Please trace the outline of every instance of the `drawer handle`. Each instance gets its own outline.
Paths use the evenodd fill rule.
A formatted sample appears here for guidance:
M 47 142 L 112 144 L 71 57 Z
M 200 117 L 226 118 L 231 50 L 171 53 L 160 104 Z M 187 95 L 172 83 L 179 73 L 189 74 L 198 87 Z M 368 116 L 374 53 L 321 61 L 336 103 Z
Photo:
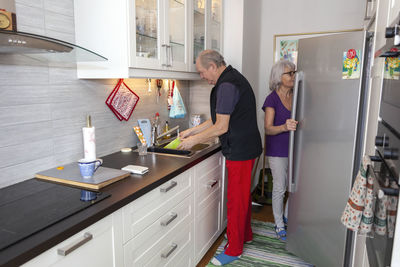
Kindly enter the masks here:
M 217 180 L 213 180 L 207 184 L 207 188 L 212 188 L 219 183 L 218 182 Z
M 164 188 L 160 188 L 160 192 L 167 192 L 176 186 L 177 186 L 177 182 L 173 181 L 172 180 L 169 186 Z
M 170 247 L 163 252 L 161 253 L 161 257 L 164 258 L 168 258 L 168 257 L 178 246 L 177 244 L 173 243 L 172 243 Z
M 163 221 L 161 221 L 161 226 L 168 226 L 172 221 L 176 219 L 178 215 L 177 214 L 177 213 L 172 212 L 169 217 L 169 218 Z
M 85 233 L 84 233 L 83 237 L 82 237 L 74 243 L 63 248 L 59 248 L 57 251 L 58 255 L 65 256 L 66 256 L 81 246 L 89 241 L 93 238 L 93 235 L 87 232 Z

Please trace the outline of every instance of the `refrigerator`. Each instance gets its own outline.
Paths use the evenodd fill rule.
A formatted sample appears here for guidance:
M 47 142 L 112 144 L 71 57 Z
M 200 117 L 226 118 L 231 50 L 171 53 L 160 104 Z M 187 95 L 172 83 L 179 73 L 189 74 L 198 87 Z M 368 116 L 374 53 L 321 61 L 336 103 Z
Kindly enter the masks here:
M 286 248 L 304 260 L 317 266 L 351 266 L 351 261 L 355 235 L 341 224 L 340 219 L 350 193 L 352 184 L 359 168 L 365 119 L 366 91 L 368 79 L 370 40 L 369 33 L 362 31 L 342 33 L 304 39 L 300 39 L 298 45 L 298 59 L 296 79 L 293 93 L 292 118 L 299 122 L 296 131 L 290 133 L 288 184 L 289 196 L 288 230 Z M 360 69 L 359 74 L 350 74 L 343 66 L 348 51 L 356 52 Z

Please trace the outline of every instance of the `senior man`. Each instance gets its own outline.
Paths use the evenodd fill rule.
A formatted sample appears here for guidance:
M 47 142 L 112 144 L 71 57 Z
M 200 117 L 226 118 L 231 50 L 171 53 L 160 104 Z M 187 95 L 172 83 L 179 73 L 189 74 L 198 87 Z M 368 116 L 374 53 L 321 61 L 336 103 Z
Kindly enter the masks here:
M 227 204 L 227 235 L 228 241 L 224 251 L 212 259 L 213 265 L 224 265 L 240 258 L 243 250 L 243 244 L 252 240 L 251 219 L 251 174 L 255 158 L 261 154 L 262 150 L 261 139 L 257 124 L 255 96 L 249 83 L 243 75 L 231 66 L 226 66 L 224 59 L 216 50 L 206 50 L 201 52 L 196 61 L 196 66 L 201 78 L 207 80 L 209 84 L 214 85 L 211 92 L 210 99 L 211 118 L 198 126 L 184 131 L 180 134 L 181 142 L 179 149 L 189 149 L 196 144 L 204 142 L 219 136 L 223 155 L 225 156 L 228 175 Z

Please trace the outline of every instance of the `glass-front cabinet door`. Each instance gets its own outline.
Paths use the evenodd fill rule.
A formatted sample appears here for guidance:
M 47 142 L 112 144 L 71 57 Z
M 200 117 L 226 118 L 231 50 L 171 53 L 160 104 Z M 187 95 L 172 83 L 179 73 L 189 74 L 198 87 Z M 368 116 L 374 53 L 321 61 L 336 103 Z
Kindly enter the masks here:
M 222 45 L 221 44 L 222 36 L 221 38 L 222 30 L 221 26 L 222 24 L 222 0 L 211 0 L 211 4 L 210 33 L 210 41 L 211 43 L 207 46 L 214 50 L 221 52 Z
M 137 68 L 144 68 L 166 70 L 188 71 L 188 59 L 187 38 L 188 34 L 187 21 L 188 10 L 186 0 L 135 0 L 135 17 L 134 28 L 136 32 L 136 41 L 131 49 L 132 65 Z
M 159 29 L 160 13 L 160 5 L 159 0 L 135 0 L 135 21 L 136 41 L 133 53 L 135 58 L 134 60 L 134 67 L 145 68 L 159 68 L 161 59 L 160 48 L 160 40 L 161 34 Z
M 191 63 L 195 64 L 195 61 L 200 52 L 204 50 L 205 48 L 205 39 L 206 17 L 206 0 L 192 0 L 193 2 L 193 57 L 193 62 Z
M 165 25 L 168 27 L 165 30 L 165 43 L 163 44 L 166 48 L 167 67 L 174 70 L 187 71 L 188 66 L 187 33 L 188 15 L 187 0 L 167 0 L 166 5 L 166 21 Z
M 223 0 L 191 0 L 192 2 L 193 21 L 192 38 L 191 43 L 192 47 L 191 56 L 192 60 L 190 66 L 190 71 L 196 72 L 195 62 L 200 52 L 206 49 L 211 49 L 216 50 L 222 53 L 222 21 L 223 15 L 222 11 L 223 7 Z

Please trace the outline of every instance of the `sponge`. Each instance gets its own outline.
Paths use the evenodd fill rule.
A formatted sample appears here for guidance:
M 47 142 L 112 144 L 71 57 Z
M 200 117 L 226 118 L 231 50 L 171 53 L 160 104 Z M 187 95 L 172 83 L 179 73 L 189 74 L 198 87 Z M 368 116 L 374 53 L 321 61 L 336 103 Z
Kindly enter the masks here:
M 179 137 L 177 138 L 169 143 L 169 144 L 164 147 L 164 148 L 171 149 L 176 149 L 178 147 L 181 142 L 179 138 Z

